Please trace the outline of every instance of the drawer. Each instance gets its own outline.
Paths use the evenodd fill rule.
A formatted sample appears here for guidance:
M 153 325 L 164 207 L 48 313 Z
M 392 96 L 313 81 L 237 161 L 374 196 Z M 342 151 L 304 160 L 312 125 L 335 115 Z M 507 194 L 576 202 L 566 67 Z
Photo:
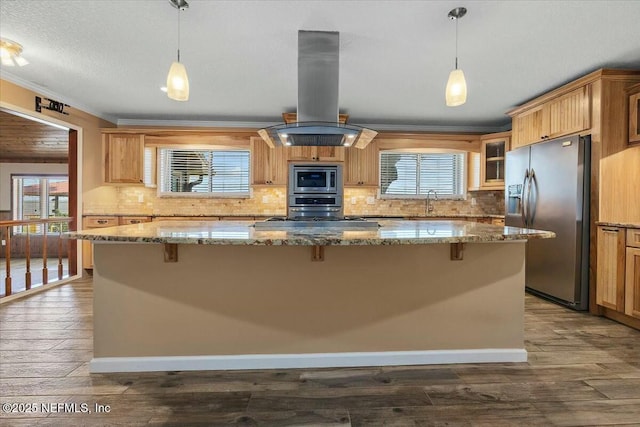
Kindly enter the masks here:
M 124 217 L 120 217 L 119 224 L 122 225 L 136 224 L 141 223 L 150 222 L 152 218 L 145 216 L 122 216 Z
M 640 248 L 640 229 L 627 229 L 626 242 L 626 246 L 631 247 L 636 247 Z
M 108 227 L 120 225 L 118 223 L 118 218 L 114 216 L 92 216 L 90 217 L 84 217 L 83 222 L 83 228 L 91 228 Z

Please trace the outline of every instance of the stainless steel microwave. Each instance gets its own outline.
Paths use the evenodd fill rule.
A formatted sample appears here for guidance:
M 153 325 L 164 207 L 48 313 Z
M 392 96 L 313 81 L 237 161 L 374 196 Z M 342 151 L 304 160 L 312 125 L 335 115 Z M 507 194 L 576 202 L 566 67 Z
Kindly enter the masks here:
M 342 179 L 342 165 L 336 164 L 290 164 L 289 169 L 289 194 L 341 194 L 343 182 Z

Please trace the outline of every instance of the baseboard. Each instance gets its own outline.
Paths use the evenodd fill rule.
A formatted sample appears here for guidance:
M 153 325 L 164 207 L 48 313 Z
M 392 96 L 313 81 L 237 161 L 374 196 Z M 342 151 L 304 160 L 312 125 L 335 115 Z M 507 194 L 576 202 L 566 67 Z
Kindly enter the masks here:
M 345 367 L 444 364 L 514 362 L 527 362 L 527 352 L 523 349 L 472 349 L 468 350 L 440 350 L 418 351 L 378 352 L 291 354 L 226 355 L 218 356 L 174 356 L 152 357 L 94 357 L 90 363 L 90 373 L 169 371 L 210 370 L 232 370 Z
M 8 296 L 4 296 L 0 297 L 0 305 L 18 299 L 32 295 L 72 282 L 81 278 L 79 274 L 70 277 L 45 284 L 38 284 L 38 286 L 30 289 L 29 290 L 19 291 Z

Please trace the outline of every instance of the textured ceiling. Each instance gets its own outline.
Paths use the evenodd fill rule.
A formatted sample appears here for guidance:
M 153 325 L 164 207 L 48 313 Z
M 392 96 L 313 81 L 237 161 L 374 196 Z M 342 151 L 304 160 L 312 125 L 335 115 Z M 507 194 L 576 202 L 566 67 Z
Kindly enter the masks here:
M 640 38 L 636 32 L 640 21 L 640 1 L 226 1 L 190 0 L 190 8 L 182 14 L 181 57 L 190 75 L 191 99 L 183 103 L 169 100 L 160 90 L 177 48 L 177 11 L 165 0 L 85 0 L 81 1 L 1 0 L 0 5 L 0 35 L 21 42 L 30 66 L 2 68 L 2 77 L 98 115 L 127 124 L 139 119 L 193 121 L 281 122 L 281 112 L 295 111 L 297 99 L 297 30 L 339 30 L 341 38 L 340 65 L 340 111 L 349 114 L 349 122 L 381 129 L 404 128 L 446 129 L 451 128 L 487 130 L 509 124 L 505 110 L 600 67 L 640 69 Z M 455 23 L 447 19 L 447 12 L 456 6 L 467 6 L 468 14 L 459 21 L 459 63 L 467 78 L 469 92 L 467 104 L 451 109 L 444 105 L 444 86 L 454 63 Z

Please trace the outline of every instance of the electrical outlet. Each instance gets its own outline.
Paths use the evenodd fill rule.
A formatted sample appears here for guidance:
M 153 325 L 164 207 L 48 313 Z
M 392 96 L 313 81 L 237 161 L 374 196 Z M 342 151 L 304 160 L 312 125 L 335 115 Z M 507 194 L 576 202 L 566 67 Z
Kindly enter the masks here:
M 370 197 L 367 197 L 366 201 L 368 205 L 372 205 L 375 204 L 375 198 L 372 196 L 368 196 Z
M 354 205 L 357 203 L 357 198 L 355 197 L 351 197 L 351 204 Z
M 471 206 L 476 206 L 477 203 L 476 198 L 471 198 Z
M 143 194 L 139 194 L 138 197 L 138 201 L 139 203 L 143 203 L 144 201 L 144 196 Z
M 1 240 L 1 244 L 2 246 L 6 246 L 6 240 L 2 239 L 4 240 Z
M 262 196 L 261 203 L 264 204 L 268 204 L 269 202 L 269 197 L 267 196 Z

